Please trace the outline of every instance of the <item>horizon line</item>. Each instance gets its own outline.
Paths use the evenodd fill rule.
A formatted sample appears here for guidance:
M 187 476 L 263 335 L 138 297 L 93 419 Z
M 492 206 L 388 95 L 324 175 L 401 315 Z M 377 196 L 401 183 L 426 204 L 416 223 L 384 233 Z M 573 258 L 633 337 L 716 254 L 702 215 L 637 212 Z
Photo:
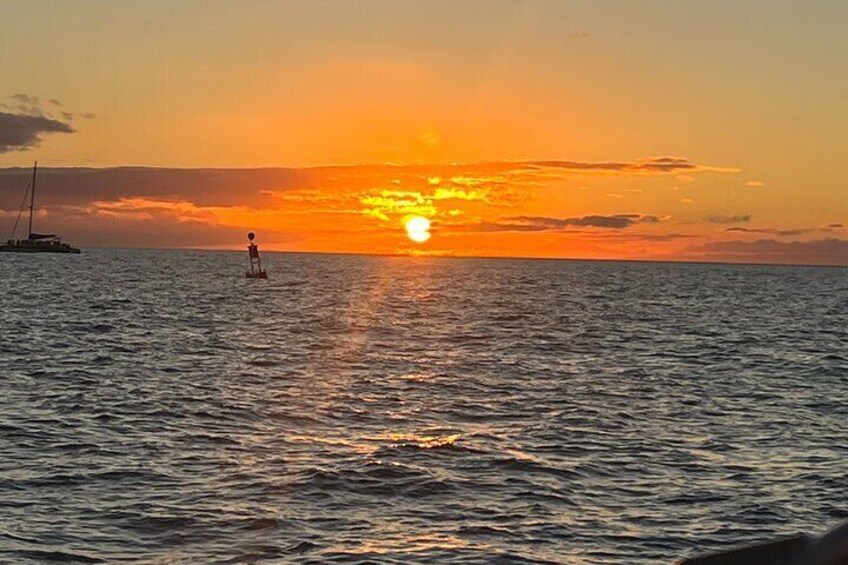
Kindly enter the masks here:
M 650 259 L 549 257 L 494 255 L 434 255 L 407 253 L 376 253 L 333 251 L 303 251 L 263 249 L 262 253 L 309 255 L 330 255 L 403 258 L 426 259 L 453 259 L 547 261 L 580 262 L 594 262 L 611 263 L 616 262 L 631 263 L 679 264 L 760 267 L 764 266 L 771 267 L 848 269 L 848 264 L 841 264 L 819 263 L 813 264 L 740 261 L 701 260 L 689 259 Z M 136 247 L 106 246 L 89 246 L 80 249 L 114 250 L 141 251 L 192 251 L 242 253 L 241 249 L 217 247 Z

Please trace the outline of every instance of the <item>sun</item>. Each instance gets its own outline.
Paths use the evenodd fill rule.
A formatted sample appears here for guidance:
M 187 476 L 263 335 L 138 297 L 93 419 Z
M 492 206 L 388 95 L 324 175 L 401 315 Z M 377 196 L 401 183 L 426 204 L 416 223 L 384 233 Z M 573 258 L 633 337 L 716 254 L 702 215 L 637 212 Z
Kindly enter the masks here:
M 431 235 L 430 230 L 431 224 L 430 220 L 422 216 L 411 216 L 404 219 L 404 225 L 409 239 L 417 243 L 423 243 L 430 239 Z

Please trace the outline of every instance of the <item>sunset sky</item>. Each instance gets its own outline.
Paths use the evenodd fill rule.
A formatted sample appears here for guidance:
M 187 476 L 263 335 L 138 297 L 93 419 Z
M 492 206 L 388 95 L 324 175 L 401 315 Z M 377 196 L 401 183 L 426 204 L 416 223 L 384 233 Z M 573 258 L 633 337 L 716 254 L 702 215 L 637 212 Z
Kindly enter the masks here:
M 8 238 L 34 159 L 40 163 L 38 229 L 54 231 L 79 246 L 241 248 L 246 231 L 256 231 L 263 249 L 416 254 L 848 264 L 848 2 L 842 1 L 470 1 L 140 1 L 6 1 L 0 28 L 0 239 Z M 403 223 L 416 215 L 431 220 L 430 239 L 417 243 L 408 237 Z

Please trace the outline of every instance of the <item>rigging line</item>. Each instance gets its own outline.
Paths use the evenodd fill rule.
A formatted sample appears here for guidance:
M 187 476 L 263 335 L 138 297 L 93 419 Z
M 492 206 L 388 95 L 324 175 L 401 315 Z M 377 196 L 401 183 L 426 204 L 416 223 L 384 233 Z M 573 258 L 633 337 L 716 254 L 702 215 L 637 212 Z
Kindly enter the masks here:
M 26 190 L 24 192 L 20 207 L 12 229 L 9 240 L 13 240 L 14 239 L 21 217 L 26 206 L 27 197 L 30 192 L 32 183 L 32 179 L 28 179 Z

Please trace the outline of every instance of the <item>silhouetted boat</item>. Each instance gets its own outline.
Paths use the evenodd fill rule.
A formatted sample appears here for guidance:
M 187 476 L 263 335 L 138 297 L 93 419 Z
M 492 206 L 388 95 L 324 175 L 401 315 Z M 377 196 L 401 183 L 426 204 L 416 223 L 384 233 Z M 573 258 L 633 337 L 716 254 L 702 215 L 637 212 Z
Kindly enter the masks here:
M 27 239 L 15 239 L 15 234 L 24 209 L 22 205 L 13 227 L 10 239 L 4 244 L 0 245 L 0 252 L 27 253 L 81 253 L 79 249 L 61 241 L 61 238 L 54 234 L 44 234 L 34 233 L 32 229 L 36 183 L 37 161 L 33 168 L 33 173 L 30 185 L 29 221 L 28 222 Z
M 818 538 L 802 533 L 769 542 L 760 543 L 750 546 L 732 549 L 710 555 L 679 561 L 679 565 L 845 565 L 848 561 L 848 521 Z

